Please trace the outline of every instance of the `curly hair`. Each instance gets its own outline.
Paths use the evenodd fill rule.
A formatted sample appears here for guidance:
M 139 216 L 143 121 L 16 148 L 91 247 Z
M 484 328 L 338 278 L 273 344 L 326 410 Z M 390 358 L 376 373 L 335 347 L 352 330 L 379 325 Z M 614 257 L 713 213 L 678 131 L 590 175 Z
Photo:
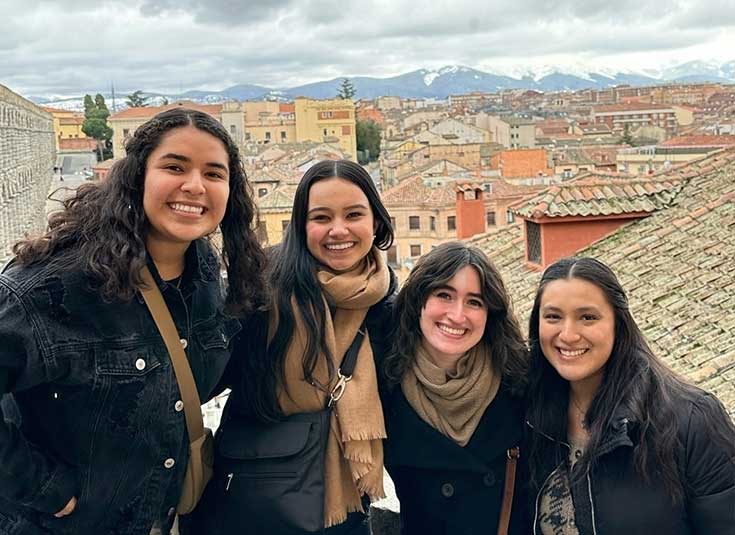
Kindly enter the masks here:
M 244 314 L 261 307 L 265 300 L 265 284 L 264 277 L 265 257 L 254 230 L 258 219 L 250 185 L 247 179 L 237 147 L 221 124 L 206 113 L 181 107 L 161 112 L 139 127 L 126 144 L 126 156 L 112 166 L 105 182 L 80 185 L 73 196 L 63 202 L 63 209 L 50 215 L 47 232 L 43 236 L 21 240 L 13 248 L 17 261 L 23 264 L 49 262 L 62 269 L 80 269 L 90 276 L 96 288 L 105 299 L 131 299 L 142 283 L 140 272 L 146 261 L 145 239 L 149 228 L 143 206 L 143 199 L 147 161 L 152 152 L 159 146 L 164 135 L 175 129 L 190 126 L 214 136 L 222 142 L 228 154 L 230 174 L 229 179 L 230 190 L 225 213 L 220 225 L 223 240 L 222 261 L 227 271 L 228 285 L 225 303 L 227 311 L 232 314 Z
M 394 306 L 393 323 L 396 327 L 392 337 L 393 341 L 392 349 L 384 362 L 383 373 L 387 384 L 392 387 L 400 383 L 405 373 L 413 363 L 415 356 L 415 348 L 421 343 L 422 333 L 420 326 L 421 312 L 433 290 L 444 286 L 464 267 L 471 266 L 476 270 L 480 278 L 482 298 L 487 307 L 487 320 L 482 340 L 488 347 L 494 369 L 500 372 L 513 393 L 520 394 L 524 389 L 527 364 L 527 349 L 517 320 L 512 310 L 510 301 L 499 272 L 480 249 L 469 246 L 461 242 L 454 241 L 441 244 L 420 258 L 396 298 Z

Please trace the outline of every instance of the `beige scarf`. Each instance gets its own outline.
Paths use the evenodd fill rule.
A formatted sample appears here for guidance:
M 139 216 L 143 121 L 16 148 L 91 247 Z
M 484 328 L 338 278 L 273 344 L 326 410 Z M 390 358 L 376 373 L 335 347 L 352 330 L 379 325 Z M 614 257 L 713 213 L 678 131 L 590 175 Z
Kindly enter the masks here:
M 402 390 L 408 402 L 421 419 L 463 447 L 469 442 L 485 411 L 496 395 L 500 385 L 500 376 L 494 372 L 489 354 L 484 344 L 480 343 L 458 360 L 456 372 L 450 373 L 434 364 L 421 344 L 417 347 L 413 366 L 406 371 L 402 381 Z
M 378 393 L 376 371 L 368 332 L 359 350 L 357 363 L 353 375 L 332 414 L 330 433 L 326 449 L 325 472 L 325 528 L 342 523 L 349 512 L 362 511 L 361 495 L 367 493 L 372 500 L 384 497 L 383 482 L 383 456 L 382 441 L 386 436 L 382 408 Z M 327 309 L 329 300 L 337 307 L 334 316 L 327 314 L 325 327 L 326 341 L 336 370 L 364 319 L 369 307 L 380 301 L 388 292 L 390 276 L 379 251 L 373 250 L 362 263 L 350 272 L 337 274 L 321 270 L 318 275 Z M 327 393 L 305 381 L 303 374 L 302 361 L 306 344 L 306 328 L 295 300 L 292 298 L 295 320 L 295 329 L 287 351 L 284 367 L 286 387 L 279 390 L 278 399 L 284 414 L 319 411 L 325 407 Z M 322 386 L 328 383 L 327 360 L 323 355 L 317 362 L 313 376 Z

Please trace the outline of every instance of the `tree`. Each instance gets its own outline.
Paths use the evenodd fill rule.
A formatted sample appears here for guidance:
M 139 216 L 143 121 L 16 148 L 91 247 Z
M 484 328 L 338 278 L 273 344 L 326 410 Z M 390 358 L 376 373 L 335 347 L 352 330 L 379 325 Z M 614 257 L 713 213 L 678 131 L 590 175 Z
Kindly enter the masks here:
M 337 97 L 343 99 L 351 99 L 355 96 L 356 92 L 355 88 L 351 81 L 347 78 L 343 78 L 340 87 Z
M 356 138 L 359 163 L 364 164 L 370 161 L 376 161 L 380 154 L 381 132 L 381 128 L 379 124 L 372 120 L 356 120 Z
M 143 95 L 141 90 L 136 90 L 131 94 L 126 97 L 126 102 L 129 107 L 145 107 L 148 103 L 149 97 Z
M 93 101 L 90 95 L 85 95 L 84 101 L 85 111 L 85 119 L 82 126 L 82 131 L 89 137 L 97 140 L 97 144 L 98 160 L 101 161 L 112 157 L 112 150 L 111 139 L 113 131 L 106 122 L 110 114 L 102 94 L 97 94 Z
M 166 106 L 170 103 L 168 98 L 164 96 L 161 101 L 160 105 L 162 106 Z
M 624 132 L 622 138 L 623 143 L 628 144 L 626 145 L 632 146 L 634 145 L 634 141 L 632 136 L 630 130 L 629 124 L 626 124 L 624 128 Z

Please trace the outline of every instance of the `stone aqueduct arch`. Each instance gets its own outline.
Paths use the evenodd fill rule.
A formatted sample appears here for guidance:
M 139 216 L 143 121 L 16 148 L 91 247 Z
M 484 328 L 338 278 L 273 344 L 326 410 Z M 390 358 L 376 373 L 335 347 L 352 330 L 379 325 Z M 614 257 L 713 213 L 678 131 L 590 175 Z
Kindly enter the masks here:
M 38 233 L 44 230 L 46 223 L 45 204 L 51 182 L 56 154 L 52 117 L 34 104 L 0 85 L 0 262 L 7 260 L 11 254 L 11 247 L 17 240 L 30 233 Z

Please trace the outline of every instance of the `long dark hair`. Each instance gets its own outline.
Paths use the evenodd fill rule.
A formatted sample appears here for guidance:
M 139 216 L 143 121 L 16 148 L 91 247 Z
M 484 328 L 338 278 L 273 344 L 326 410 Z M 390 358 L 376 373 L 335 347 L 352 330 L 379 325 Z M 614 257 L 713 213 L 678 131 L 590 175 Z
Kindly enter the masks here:
M 374 245 L 384 251 L 392 245 L 394 236 L 389 215 L 370 176 L 359 164 L 346 160 L 325 160 L 314 165 L 304 174 L 295 193 L 291 220 L 283 242 L 273 250 L 270 266 L 269 277 L 273 304 L 277 312 L 277 328 L 267 349 L 267 354 L 258 356 L 265 362 L 251 362 L 256 378 L 247 385 L 255 390 L 248 397 L 254 405 L 253 410 L 259 416 L 270 419 L 278 417 L 279 411 L 276 396 L 276 386 L 283 377 L 283 364 L 295 326 L 291 300 L 292 295 L 297 303 L 307 331 L 306 347 L 302 362 L 305 379 L 310 382 L 320 354 L 331 356 L 326 344 L 325 327 L 326 309 L 323 301 L 321 288 L 317 276 L 318 263 L 308 250 L 306 239 L 306 223 L 310 188 L 317 182 L 334 177 L 344 179 L 358 186 L 367 197 L 375 223 Z M 334 373 L 331 358 L 327 358 L 331 380 Z
M 441 244 L 420 258 L 396 298 L 394 305 L 393 324 L 397 327 L 392 336 L 392 349 L 385 361 L 383 370 L 388 386 L 394 386 L 400 383 L 405 373 L 413 362 L 417 345 L 421 343 L 422 333 L 420 326 L 420 316 L 428 298 L 434 290 L 447 284 L 464 267 L 471 266 L 476 270 L 480 279 L 483 300 L 487 307 L 487 319 L 482 341 L 488 347 L 494 369 L 501 373 L 505 382 L 516 393 L 520 393 L 524 385 L 527 366 L 527 349 L 517 320 L 512 310 L 510 300 L 499 272 L 480 249 L 455 241 Z
M 223 241 L 222 259 L 228 275 L 226 307 L 231 314 L 247 313 L 263 304 L 265 282 L 262 275 L 265 264 L 265 257 L 253 229 L 257 214 L 252 198 L 252 191 L 245 174 L 237 147 L 221 124 L 205 113 L 185 108 L 175 108 L 160 113 L 139 127 L 126 144 L 126 156 L 112 166 L 105 182 L 80 185 L 73 196 L 63 202 L 63 210 L 50 214 L 48 231 L 40 237 L 22 240 L 13 247 L 18 262 L 25 264 L 50 261 L 62 269 L 80 268 L 91 277 L 103 298 L 130 300 L 142 283 L 140 271 L 146 262 L 145 237 L 149 229 L 143 206 L 143 198 L 147 159 L 160 143 L 164 135 L 177 128 L 192 126 L 221 140 L 228 154 L 230 174 L 229 181 L 230 191 L 224 217 L 220 225 Z
M 538 430 L 559 440 L 566 440 L 569 391 L 569 383 L 559 375 L 544 356 L 539 341 L 540 304 L 546 285 L 556 280 L 579 279 L 593 284 L 602 291 L 614 312 L 614 341 L 611 354 L 604 368 L 603 380 L 587 411 L 584 424 L 589 434 L 589 441 L 575 473 L 581 478 L 594 466 L 602 443 L 614 422 L 621 414 L 630 419 L 636 444 L 633 453 L 634 470 L 644 481 L 659 480 L 674 503 L 681 501 L 685 491 L 678 466 L 678 420 L 674 400 L 683 399 L 693 400 L 701 395 L 701 391 L 678 376 L 653 353 L 630 312 L 626 294 L 611 269 L 596 259 L 583 257 L 561 259 L 547 268 L 539 284 L 529 322 L 529 341 L 531 352 L 528 394 L 528 421 Z M 714 402 L 717 409 L 705 411 L 707 427 L 712 439 L 722 446 L 732 459 L 735 454 L 735 446 L 732 442 L 733 428 L 719 402 Z M 533 432 L 529 460 L 532 478 L 531 485 L 537 492 L 542 484 L 540 471 L 551 444 Z M 565 456 L 561 447 L 555 446 L 558 462 Z

